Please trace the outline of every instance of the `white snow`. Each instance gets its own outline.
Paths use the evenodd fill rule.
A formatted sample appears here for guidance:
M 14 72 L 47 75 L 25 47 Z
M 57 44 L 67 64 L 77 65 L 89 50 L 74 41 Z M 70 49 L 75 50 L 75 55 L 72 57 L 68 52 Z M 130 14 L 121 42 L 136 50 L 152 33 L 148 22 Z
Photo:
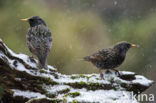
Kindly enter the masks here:
M 24 65 L 18 62 L 17 61 L 17 65 L 16 70 L 20 71 L 24 71 L 30 74 L 32 74 L 31 71 L 25 68 Z
M 59 91 L 64 90 L 71 87 L 67 86 L 68 85 L 55 85 L 53 86 L 42 86 L 47 89 L 46 90 L 50 93 L 57 93 Z
M 36 92 L 27 91 L 23 91 L 16 89 L 12 89 L 13 93 L 14 91 L 13 96 L 17 97 L 15 96 L 21 96 L 27 98 L 42 98 L 46 97 L 46 96 Z
M 136 99 L 132 98 L 134 99 L 131 98 L 131 94 L 130 92 L 122 91 L 106 90 L 98 90 L 94 91 L 90 90 L 92 91 L 88 91 L 85 89 L 74 89 L 70 92 L 78 91 L 80 94 L 80 96 L 78 96 L 74 98 L 73 98 L 69 96 L 67 98 L 67 102 L 71 102 L 72 100 L 76 100 L 80 102 L 88 102 L 103 103 L 138 103 Z
M 58 70 L 52 66 L 48 65 L 48 69 L 54 70 Z
M 39 74 L 40 75 L 38 75 L 37 75 L 36 75 L 36 71 L 35 72 L 32 70 L 28 70 L 28 69 L 24 67 L 24 65 L 17 61 L 17 66 L 16 68 L 14 64 L 13 66 L 13 64 L 15 60 L 12 60 L 7 57 L 3 52 L 0 52 L 0 58 L 5 57 L 7 60 L 9 64 L 12 69 L 15 69 L 19 71 L 24 71 L 31 75 L 32 75 L 36 76 L 40 76 L 41 75 L 40 74 L 38 70 L 38 73 L 37 74 L 38 74 Z M 29 56 L 28 56 L 24 54 L 17 54 L 15 53 L 11 50 L 4 44 L 4 45 L 9 53 L 13 56 L 21 59 L 27 64 L 33 68 L 36 68 L 37 66 L 37 64 L 30 61 L 30 60 Z M 48 71 L 46 72 L 50 73 L 50 70 L 56 70 L 53 66 L 49 66 L 48 64 L 48 68 L 50 69 L 44 71 Z M 35 60 L 36 62 L 38 61 L 36 60 Z
M 64 85 L 64 83 L 72 83 L 79 82 L 92 83 L 107 84 L 111 84 L 111 80 L 115 81 L 116 82 L 111 85 L 118 86 L 119 83 L 127 83 L 125 84 L 138 83 L 147 86 L 148 86 L 154 81 L 149 80 L 143 76 L 138 75 L 134 76 L 137 78 L 135 80 L 131 81 L 122 80 L 121 78 L 117 77 L 115 73 L 113 71 L 112 74 L 104 74 L 104 76 L 105 80 L 101 80 L 99 74 L 83 74 L 85 75 L 81 77 L 79 74 L 68 75 L 64 75 L 56 72 L 58 76 L 58 79 L 51 75 L 51 71 L 50 70 L 56 70 L 54 67 L 50 66 L 48 66 L 49 69 L 43 71 L 46 71 L 46 73 L 40 73 L 40 70 L 33 70 L 25 68 L 24 65 L 17 61 L 16 65 L 18 66 L 16 68 L 14 65 L 14 60 L 9 59 L 4 53 L 0 52 L 0 58 L 5 57 L 7 60 L 11 68 L 20 71 L 24 71 L 31 75 L 35 76 L 46 77 L 44 78 L 49 78 L 53 81 L 57 81 L 56 82 L 61 84 L 57 85 L 53 85 L 55 86 L 48 85 L 48 86 L 44 84 L 41 86 L 45 89 L 50 93 L 57 93 L 57 92 L 68 88 L 70 89 L 70 93 L 73 92 L 79 92 L 80 94 L 81 95 L 74 98 L 69 96 L 66 97 L 67 102 L 71 102 L 73 100 L 77 100 L 80 102 L 90 102 L 109 103 L 139 103 L 133 98 L 132 100 L 131 96 L 132 98 L 131 92 L 128 92 L 119 86 L 120 90 L 119 88 L 120 91 L 110 90 L 98 90 L 94 91 L 90 90 L 89 91 L 83 88 L 81 89 L 75 89 L 67 85 Z M 42 98 L 47 97 L 44 95 L 36 92 L 28 91 L 23 91 L 16 89 L 12 89 L 13 93 L 14 92 L 13 96 L 22 96 L 26 98 Z M 30 65 L 30 66 L 35 68 L 36 67 L 36 63 L 32 63 L 27 55 L 21 54 L 17 54 L 12 51 L 8 48 L 6 47 L 11 55 L 22 59 L 25 63 Z M 130 75 L 136 74 L 133 72 L 122 71 L 121 74 Z M 64 95 L 64 94 L 58 94 L 57 98 L 62 99 Z M 18 78 L 15 78 L 15 80 L 19 81 L 22 79 Z M 72 79 L 71 77 L 74 76 L 79 78 Z
M 11 60 L 5 55 L 0 51 L 0 58 L 3 58 L 1 59 L 5 58 L 6 60 L 7 63 L 8 61 L 10 68 L 14 68 L 13 62 L 15 61 L 13 60 Z M 4 59 L 4 61 L 5 61 L 5 60 Z
M 134 72 L 122 71 L 122 74 L 129 75 L 131 75 L 136 74 Z
M 137 83 L 141 84 L 145 86 L 149 86 L 153 81 L 149 80 L 143 76 L 139 75 L 134 76 L 137 78 L 131 82 L 136 83 Z
M 36 66 L 36 64 L 31 62 L 28 56 L 24 54 L 17 54 L 15 53 L 6 46 L 7 49 L 10 54 L 15 57 L 21 58 L 24 62 L 28 64 L 32 67 L 35 68 Z M 35 61 L 37 62 L 36 59 Z

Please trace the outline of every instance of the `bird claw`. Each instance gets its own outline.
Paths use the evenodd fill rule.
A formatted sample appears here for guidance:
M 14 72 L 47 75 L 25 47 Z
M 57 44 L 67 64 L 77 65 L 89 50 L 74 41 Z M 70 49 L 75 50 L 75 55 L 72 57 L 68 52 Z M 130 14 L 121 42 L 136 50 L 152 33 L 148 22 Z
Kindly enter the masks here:
M 104 79 L 103 73 L 100 73 L 101 80 L 105 80 Z
M 121 75 L 119 71 L 115 71 L 115 75 L 116 73 L 120 78 Z
M 38 63 L 37 68 L 40 69 L 44 69 L 48 70 L 48 65 L 46 64 L 44 68 L 40 63 Z
M 36 62 L 33 56 L 29 56 L 29 58 L 31 62 L 36 63 Z

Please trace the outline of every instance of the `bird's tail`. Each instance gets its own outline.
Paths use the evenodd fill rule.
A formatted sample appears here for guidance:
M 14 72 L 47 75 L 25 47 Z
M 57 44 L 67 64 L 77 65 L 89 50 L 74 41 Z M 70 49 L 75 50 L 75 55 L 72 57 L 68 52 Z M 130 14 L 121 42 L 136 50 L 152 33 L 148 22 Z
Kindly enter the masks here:
M 87 56 L 82 59 L 85 61 L 90 61 L 90 56 Z
M 43 61 L 39 60 L 38 64 L 38 68 L 40 69 L 44 69 L 42 68 L 47 69 L 48 69 L 47 63 L 45 62 L 44 64 Z
M 47 55 L 42 56 L 41 54 L 40 56 L 38 56 L 39 61 L 38 64 L 38 68 L 40 69 L 45 68 L 43 69 L 48 69 L 47 62 L 46 58 L 47 60 Z

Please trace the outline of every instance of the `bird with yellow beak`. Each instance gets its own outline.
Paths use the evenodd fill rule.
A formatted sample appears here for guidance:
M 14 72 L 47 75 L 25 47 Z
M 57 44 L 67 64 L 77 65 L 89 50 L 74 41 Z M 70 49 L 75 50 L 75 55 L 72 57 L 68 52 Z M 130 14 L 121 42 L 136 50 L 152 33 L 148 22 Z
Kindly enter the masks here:
M 20 20 L 28 22 L 30 26 L 27 33 L 26 38 L 26 42 L 29 49 L 31 53 L 37 56 L 39 62 L 38 63 L 38 68 L 40 69 L 45 68 L 45 69 L 49 68 L 47 66 L 47 60 L 48 54 L 50 51 L 52 44 L 52 35 L 50 31 L 43 20 L 38 16 L 34 16 L 29 18 L 23 19 Z
M 129 43 L 125 41 L 121 41 L 123 42 L 120 42 L 116 44 L 115 45 L 115 46 L 109 48 L 103 49 L 97 52 L 92 54 L 92 55 L 84 57 L 83 60 L 90 62 L 99 69 L 101 79 L 104 79 L 103 74 L 101 71 L 101 70 L 105 70 L 104 69 L 108 71 L 111 70 L 116 70 L 114 71 L 120 75 L 119 71 L 114 68 L 116 68 L 120 66 L 123 62 L 125 59 L 127 51 L 132 47 L 136 47 L 136 45 L 134 44 Z

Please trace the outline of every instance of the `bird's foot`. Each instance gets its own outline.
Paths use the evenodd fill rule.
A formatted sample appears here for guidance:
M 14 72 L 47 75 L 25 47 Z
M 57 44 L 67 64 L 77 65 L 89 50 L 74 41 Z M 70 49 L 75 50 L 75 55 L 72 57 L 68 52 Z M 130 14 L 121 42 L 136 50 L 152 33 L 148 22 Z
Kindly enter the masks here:
M 119 71 L 114 69 L 112 69 L 116 72 L 114 73 L 120 77 L 121 75 Z
M 48 65 L 46 64 L 44 68 L 45 69 L 49 70 L 48 69 Z
M 36 62 L 33 56 L 29 56 L 29 58 L 31 62 L 36 63 Z
M 37 66 L 38 69 L 43 69 L 43 67 L 40 63 L 40 61 Z
M 44 69 L 48 70 L 48 65 L 43 66 L 39 63 L 38 62 L 37 68 L 40 69 Z
M 104 76 L 103 73 L 100 73 L 100 76 L 102 80 L 104 80 Z

